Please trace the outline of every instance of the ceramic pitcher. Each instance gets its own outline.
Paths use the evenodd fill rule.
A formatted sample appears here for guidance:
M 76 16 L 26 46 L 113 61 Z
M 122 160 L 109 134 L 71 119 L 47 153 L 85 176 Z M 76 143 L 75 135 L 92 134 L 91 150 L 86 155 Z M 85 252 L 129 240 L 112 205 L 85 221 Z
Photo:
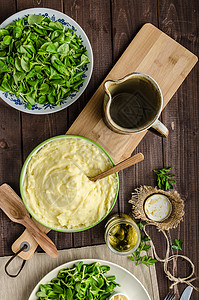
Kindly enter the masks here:
M 135 134 L 147 130 L 147 129 L 163 137 L 167 137 L 169 132 L 167 128 L 158 119 L 161 113 L 163 105 L 163 96 L 160 88 L 156 81 L 150 76 L 143 73 L 138 72 L 125 76 L 124 78 L 117 80 L 107 80 L 104 85 L 105 93 L 103 106 L 104 120 L 107 126 L 116 133 L 125 134 Z

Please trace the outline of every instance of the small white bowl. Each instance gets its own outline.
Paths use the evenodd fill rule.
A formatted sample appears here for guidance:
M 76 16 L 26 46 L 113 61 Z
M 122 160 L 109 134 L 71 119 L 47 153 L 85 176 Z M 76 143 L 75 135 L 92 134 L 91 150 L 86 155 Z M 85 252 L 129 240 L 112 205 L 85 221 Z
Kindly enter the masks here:
M 117 293 L 115 293 L 110 296 L 109 299 L 110 300 L 114 300 L 114 296 L 121 295 L 121 296 L 125 296 L 127 298 L 124 300 L 129 300 L 129 297 L 125 294 L 121 292 Z
M 20 111 L 32 114 L 47 114 L 57 112 L 69 106 L 79 98 L 86 88 L 90 80 L 92 74 L 93 68 L 93 54 L 90 42 L 86 34 L 80 26 L 71 18 L 63 13 L 52 9 L 44 8 L 32 8 L 30 9 L 26 9 L 14 14 L 8 18 L 1 24 L 0 23 L 0 28 L 3 28 L 9 24 L 19 19 L 26 17 L 31 14 L 35 14 L 44 16 L 48 18 L 52 21 L 58 21 L 62 23 L 67 29 L 70 28 L 74 30 L 76 35 L 82 40 L 82 44 L 87 50 L 87 55 L 90 61 L 89 65 L 85 65 L 84 81 L 81 85 L 78 92 L 72 94 L 68 97 L 61 101 L 60 105 L 50 104 L 52 103 L 42 104 L 35 103 L 30 111 L 27 107 L 27 103 L 20 97 L 18 98 L 13 94 L 6 92 L 0 90 L 0 96 L 7 104 Z

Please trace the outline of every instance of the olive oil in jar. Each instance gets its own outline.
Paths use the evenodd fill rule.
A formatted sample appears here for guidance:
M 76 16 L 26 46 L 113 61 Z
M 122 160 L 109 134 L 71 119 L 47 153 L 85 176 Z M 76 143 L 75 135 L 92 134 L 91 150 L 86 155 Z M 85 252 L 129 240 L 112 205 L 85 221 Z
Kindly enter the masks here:
M 130 216 L 123 214 L 120 216 L 117 214 L 111 217 L 106 225 L 105 238 L 105 240 L 110 249 L 114 252 L 120 254 L 129 254 L 129 252 L 134 251 L 136 250 L 139 245 L 140 241 L 140 233 L 139 229 L 136 224 L 130 217 Z

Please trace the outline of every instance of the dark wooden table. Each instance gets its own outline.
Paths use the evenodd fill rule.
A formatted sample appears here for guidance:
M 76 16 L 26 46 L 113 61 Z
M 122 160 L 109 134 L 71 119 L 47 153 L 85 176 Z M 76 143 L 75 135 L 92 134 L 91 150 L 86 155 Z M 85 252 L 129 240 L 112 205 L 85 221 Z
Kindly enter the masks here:
M 61 11 L 71 17 L 82 26 L 89 38 L 94 52 L 94 69 L 90 83 L 83 95 L 73 104 L 68 108 L 58 113 L 41 116 L 36 116 L 18 112 L 0 100 L 0 184 L 6 182 L 11 185 L 19 194 L 19 175 L 24 160 L 34 147 L 44 140 L 53 136 L 65 133 L 89 100 L 99 85 L 144 23 L 151 22 L 195 54 L 199 56 L 198 39 L 199 17 L 198 2 L 194 0 L 145 0 L 141 1 L 115 0 L 21 0 L 0 0 L 0 23 L 8 17 L 18 11 L 33 7 L 47 7 Z M 136 150 L 145 153 L 145 162 L 120 173 L 120 191 L 118 201 L 113 211 L 120 211 L 130 213 L 131 207 L 128 202 L 134 189 L 142 184 L 155 186 L 155 178 L 152 170 L 172 166 L 176 179 L 175 187 L 185 201 L 185 215 L 184 222 L 180 224 L 178 228 L 169 232 L 169 237 L 171 244 L 175 238 L 183 240 L 183 254 L 188 256 L 195 263 L 197 275 L 199 272 L 199 257 L 198 253 L 199 235 L 199 203 L 198 199 L 199 185 L 198 171 L 199 167 L 199 133 L 198 66 L 196 66 L 184 82 L 165 109 L 162 115 L 162 119 L 170 131 L 169 137 L 164 140 L 152 134 L 148 133 L 139 145 Z M 105 221 L 91 229 L 81 233 L 67 234 L 52 231 L 49 235 L 59 249 L 100 244 L 104 243 L 103 234 Z M 10 255 L 12 242 L 25 230 L 22 226 L 12 223 L 0 210 L 0 256 Z M 162 265 L 158 262 L 156 266 L 161 300 L 168 293 L 168 282 L 164 274 Z M 151 228 L 150 233 L 156 246 L 158 254 L 163 257 L 165 253 L 165 242 L 155 229 Z M 190 266 L 182 260 L 170 268 L 179 276 L 183 276 L 190 273 Z M 185 285 L 181 284 L 177 289 L 178 298 Z M 199 299 L 199 293 L 194 291 L 191 299 Z

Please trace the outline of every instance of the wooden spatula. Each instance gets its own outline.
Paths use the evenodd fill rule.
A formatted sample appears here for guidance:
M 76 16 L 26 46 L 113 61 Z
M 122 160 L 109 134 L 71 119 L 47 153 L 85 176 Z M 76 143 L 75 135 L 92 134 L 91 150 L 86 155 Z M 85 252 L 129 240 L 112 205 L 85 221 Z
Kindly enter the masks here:
M 20 198 L 9 185 L 5 184 L 4 184 L 0 186 L 0 207 L 9 218 L 14 222 L 19 223 L 23 225 L 28 229 L 29 233 L 33 236 L 36 241 L 47 254 L 53 257 L 57 257 L 58 253 L 55 245 L 54 244 L 47 235 L 40 230 L 32 220 L 29 215 L 29 214 Z

